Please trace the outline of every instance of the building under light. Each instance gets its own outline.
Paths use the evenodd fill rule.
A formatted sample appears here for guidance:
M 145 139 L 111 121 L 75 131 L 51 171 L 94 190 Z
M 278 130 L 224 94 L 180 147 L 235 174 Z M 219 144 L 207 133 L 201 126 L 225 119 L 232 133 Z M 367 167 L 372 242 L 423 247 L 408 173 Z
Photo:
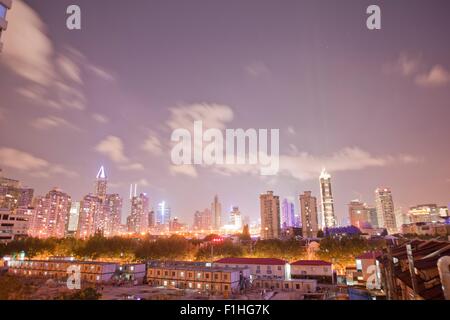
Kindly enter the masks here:
M 317 201 L 316 197 L 312 196 L 311 191 L 306 191 L 299 196 L 300 207 L 302 223 L 302 229 L 303 237 L 309 238 L 313 238 L 317 237 L 317 234 L 319 229 L 317 207 Z
M 171 212 L 170 208 L 165 201 L 162 201 L 162 202 L 158 204 L 158 207 L 156 213 L 156 224 L 159 225 L 167 225 L 169 222 L 171 218 Z
M 388 188 L 377 188 L 375 191 L 376 206 L 377 210 L 377 215 L 379 227 L 383 228 L 383 227 L 387 229 L 389 233 L 393 233 L 397 232 L 396 220 L 395 213 L 394 205 L 391 190 Z
M 274 195 L 272 190 L 260 195 L 260 202 L 261 224 L 261 239 L 276 239 L 280 238 L 281 234 L 280 221 L 280 205 L 279 196 Z
M 11 9 L 12 1 L 13 0 L 0 0 L 0 52 L 2 51 L 3 43 L 2 45 L 1 38 L 2 32 L 6 31 L 8 23 L 7 23 L 6 19 L 6 15 L 8 10 Z
M 331 176 L 324 168 L 320 175 L 320 184 L 321 206 L 321 222 L 323 228 L 332 228 L 337 226 L 336 216 L 334 210 L 334 202 L 332 190 L 331 185 Z

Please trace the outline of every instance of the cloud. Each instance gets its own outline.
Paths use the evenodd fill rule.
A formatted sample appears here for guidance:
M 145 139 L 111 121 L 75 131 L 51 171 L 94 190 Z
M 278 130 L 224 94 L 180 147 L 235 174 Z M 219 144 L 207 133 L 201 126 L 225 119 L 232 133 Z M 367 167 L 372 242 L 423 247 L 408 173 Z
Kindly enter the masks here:
M 171 165 L 169 168 L 170 173 L 175 176 L 176 175 L 185 175 L 194 178 L 198 177 L 198 175 L 197 171 L 193 165 Z
M 154 133 L 150 133 L 147 138 L 144 142 L 142 149 L 153 155 L 158 155 L 162 154 L 162 145 L 160 140 Z
M 35 176 L 46 177 L 52 174 L 57 174 L 64 175 L 71 178 L 78 176 L 76 172 L 66 169 L 63 165 L 49 163 L 48 161 L 37 157 L 33 155 L 16 149 L 8 148 L 0 148 L 0 165 L 3 166 L 22 171 L 25 171 Z
M 80 130 L 77 126 L 73 125 L 63 118 L 55 116 L 48 116 L 46 117 L 42 117 L 32 120 L 31 125 L 35 128 L 41 130 L 47 130 L 60 127 L 73 129 L 78 130 Z
M 93 115 L 92 113 L 92 118 L 99 123 L 104 124 L 109 123 L 109 119 L 105 116 L 101 114 L 95 113 Z
M 133 162 L 125 155 L 124 151 L 124 147 L 123 143 L 121 139 L 115 136 L 108 136 L 98 144 L 95 148 L 96 151 L 103 154 L 111 159 L 115 163 L 117 164 L 119 169 L 126 171 L 136 171 L 145 169 L 142 164 Z
M 292 126 L 288 126 L 286 130 L 289 135 L 295 135 L 296 133 L 296 131 L 294 127 Z
M 415 79 L 416 83 L 421 86 L 426 87 L 437 87 L 444 86 L 450 83 L 450 72 L 446 70 L 443 66 L 439 65 L 434 65 L 429 72 L 422 74 L 418 75 Z
M 268 67 L 264 62 L 260 61 L 254 61 L 247 66 L 246 65 L 245 70 L 247 74 L 253 77 L 260 77 L 268 75 L 271 73 L 269 68 Z
M 112 76 L 104 69 L 94 65 L 79 51 L 70 47 L 65 47 L 57 50 L 48 36 L 46 25 L 37 13 L 23 1 L 17 0 L 8 14 L 8 31 L 4 36 L 4 49 L 2 62 L 13 72 L 25 81 L 16 89 L 18 93 L 36 105 L 48 106 L 57 109 L 62 109 L 66 108 L 80 110 L 84 110 L 87 104 L 84 92 L 83 73 L 88 71 L 105 80 L 111 80 Z
M 88 68 L 93 74 L 102 79 L 105 81 L 115 81 L 116 79 L 114 75 L 113 75 L 108 71 L 101 67 L 90 64 Z
M 68 56 L 60 54 L 58 58 L 57 59 L 57 63 L 58 67 L 61 72 L 62 75 L 66 77 L 66 78 L 79 84 L 83 84 L 81 77 L 81 71 L 78 65 L 71 59 Z
M 170 117 L 166 124 L 172 130 L 183 128 L 192 131 L 194 121 L 202 120 L 204 129 L 211 128 L 224 129 L 227 123 L 233 120 L 233 111 L 229 106 L 217 104 L 200 103 L 198 104 L 184 105 L 168 109 L 170 112 Z
M 420 56 L 416 56 L 414 57 L 405 53 L 402 53 L 396 62 L 384 65 L 383 69 L 386 73 L 391 74 L 393 73 L 401 75 L 408 78 L 413 78 L 416 85 L 424 87 L 438 87 L 448 85 L 450 82 L 450 72 L 444 67 L 440 65 L 435 65 L 430 69 L 425 72 L 426 68 Z
M 400 164 L 408 164 L 421 161 L 410 155 L 395 155 L 373 156 L 368 152 L 356 147 L 347 147 L 329 156 L 314 156 L 306 152 L 280 156 L 280 170 L 281 174 L 285 174 L 300 180 L 316 179 L 322 168 L 326 168 L 330 172 L 361 170 L 372 167 L 385 167 L 389 165 Z
M 328 156 L 318 156 L 312 155 L 306 152 L 298 152 L 296 148 L 291 148 L 291 154 L 280 155 L 280 166 L 279 175 L 289 176 L 300 181 L 304 181 L 318 178 L 322 168 L 326 168 L 329 172 L 350 171 L 362 170 L 373 167 L 384 167 L 397 164 L 410 164 L 420 162 L 421 160 L 409 155 L 402 154 L 394 156 L 390 155 L 378 156 L 373 156 L 368 152 L 356 147 L 347 147 Z M 231 165 L 222 165 L 206 166 L 221 175 L 230 176 L 237 174 L 246 174 L 260 176 L 260 165 L 248 165 L 250 164 L 239 165 L 235 164 Z

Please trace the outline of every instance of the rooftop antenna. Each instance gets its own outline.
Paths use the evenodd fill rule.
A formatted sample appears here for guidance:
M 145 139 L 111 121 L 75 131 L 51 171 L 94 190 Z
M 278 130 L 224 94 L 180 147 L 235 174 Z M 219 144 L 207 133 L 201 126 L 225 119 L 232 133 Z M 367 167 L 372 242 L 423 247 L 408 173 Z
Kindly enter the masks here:
M 135 184 L 134 193 L 134 197 L 137 197 L 137 184 Z
M 132 192 L 133 186 L 134 185 L 130 184 L 130 190 L 129 199 L 132 199 Z

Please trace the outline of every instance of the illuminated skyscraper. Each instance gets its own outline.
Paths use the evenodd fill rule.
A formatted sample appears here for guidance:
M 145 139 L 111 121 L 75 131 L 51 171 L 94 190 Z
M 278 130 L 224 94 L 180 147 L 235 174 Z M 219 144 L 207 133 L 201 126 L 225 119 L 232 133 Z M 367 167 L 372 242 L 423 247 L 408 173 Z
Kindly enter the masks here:
M 127 219 L 128 232 L 135 233 L 142 233 L 148 231 L 148 227 L 149 217 L 148 218 L 149 210 L 149 199 L 145 193 L 142 193 L 138 196 L 133 196 L 131 200 L 131 210 L 130 214 Z
M 161 225 L 161 226 L 165 225 L 169 225 L 168 224 L 171 218 L 171 210 L 170 208 L 165 201 L 161 201 L 163 202 L 159 203 L 156 212 L 156 225 Z
M 105 173 L 105 170 L 103 166 L 101 166 L 96 177 L 95 188 L 95 195 L 97 196 L 104 201 L 106 199 L 107 189 L 107 177 Z
M 217 195 L 215 195 L 213 203 L 211 204 L 211 208 L 213 223 L 213 227 L 215 230 L 219 230 L 221 227 L 222 222 L 221 224 L 222 207 Z
M 8 9 L 10 9 L 12 4 L 12 0 L 0 0 L 0 39 L 1 41 L 1 35 L 3 31 L 6 31 L 7 27 L 6 14 Z M 1 53 L 2 49 L 3 45 L 0 40 L 0 51 Z
M 95 195 L 89 194 L 84 197 L 80 203 L 79 223 L 78 224 L 77 236 L 80 238 L 87 238 L 93 236 L 97 232 L 96 228 L 99 224 L 98 220 L 99 221 L 103 215 L 103 205 L 101 199 Z
M 317 237 L 317 235 L 319 228 L 317 206 L 317 201 L 316 197 L 312 196 L 311 191 L 306 191 L 299 196 L 300 207 L 302 224 L 302 229 L 303 237 L 309 238 L 313 238 Z
M 237 229 L 241 229 L 242 227 L 242 218 L 241 213 L 238 206 L 234 206 L 231 211 L 230 214 L 230 224 L 234 226 Z
M 69 214 L 69 220 L 68 227 L 67 229 L 69 233 L 72 232 L 76 232 L 78 228 L 79 215 L 80 211 L 80 202 L 75 201 L 73 202 L 72 202 Z
M 377 212 L 377 216 L 379 227 L 386 228 L 389 233 L 393 233 L 397 232 L 396 220 L 393 200 L 391 190 L 388 188 L 377 188 L 375 191 L 375 196 Z
M 370 221 L 370 211 L 366 204 L 362 202 L 359 200 L 353 200 L 348 204 L 350 224 L 358 228 L 365 228 L 369 227 Z
M 321 220 L 323 228 L 332 228 L 337 226 L 336 216 L 334 210 L 334 202 L 331 185 L 331 176 L 327 173 L 325 169 L 323 169 L 320 176 L 320 184 L 321 206 Z
M 261 239 L 278 239 L 280 236 L 280 205 L 279 196 L 275 196 L 271 190 L 266 193 L 260 195 L 260 203 L 261 225 Z
M 109 236 L 113 236 L 118 234 L 120 227 L 122 216 L 122 211 L 123 201 L 119 194 L 107 194 L 106 199 L 104 203 L 105 217 L 106 220 L 105 225 L 104 235 L 108 237 Z
M 282 203 L 281 214 L 281 224 L 282 228 L 292 227 L 295 226 L 295 209 L 294 204 L 287 199 L 284 199 Z
M 71 203 L 71 197 L 57 188 L 56 188 L 47 193 L 47 196 L 39 198 L 38 206 L 37 206 L 33 223 L 33 235 L 42 238 L 54 237 L 59 238 L 65 237 L 66 231 L 68 226 Z

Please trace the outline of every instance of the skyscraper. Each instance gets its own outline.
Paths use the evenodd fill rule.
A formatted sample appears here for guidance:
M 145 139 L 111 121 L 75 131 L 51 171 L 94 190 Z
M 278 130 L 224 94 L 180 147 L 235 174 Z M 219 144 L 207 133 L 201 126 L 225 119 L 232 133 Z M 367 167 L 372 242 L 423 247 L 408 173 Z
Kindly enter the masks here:
M 156 224 L 161 226 L 168 225 L 169 222 L 171 217 L 171 212 L 170 208 L 165 201 L 161 201 L 163 202 L 159 203 L 157 208 L 156 215 Z
M 12 0 L 0 0 L 0 41 L 1 39 L 1 35 L 3 31 L 6 31 L 7 27 L 6 14 L 8 9 L 10 9 L 12 4 Z M 0 53 L 2 50 L 3 45 L 1 41 L 0 42 Z
M 369 214 L 369 221 L 372 227 L 374 228 L 378 228 L 378 222 L 377 211 L 376 207 L 371 207 L 373 206 L 369 207 L 368 206 Z
M 107 189 L 107 177 L 105 173 L 105 170 L 103 166 L 101 166 L 96 177 L 95 188 L 95 195 L 104 201 L 106 199 Z
M 80 211 L 80 202 L 76 201 L 74 201 L 73 203 L 72 201 L 71 207 L 69 213 L 69 220 L 68 227 L 67 229 L 69 233 L 72 232 L 76 232 L 78 228 L 78 224 Z
M 213 223 L 213 227 L 215 230 L 219 230 L 221 227 L 221 223 L 222 207 L 220 201 L 219 203 L 218 195 L 215 195 L 213 203 L 211 204 L 211 208 Z
M 316 197 L 312 196 L 311 191 L 306 191 L 299 196 L 300 207 L 302 224 L 302 229 L 303 237 L 312 238 L 316 237 L 319 229 L 318 217 L 317 206 L 317 201 Z
M 367 205 L 359 200 L 352 200 L 348 205 L 350 224 L 358 228 L 365 228 L 369 227 L 370 221 L 370 211 Z
M 207 208 L 202 211 L 196 211 L 194 215 L 194 222 L 193 226 L 195 230 L 210 230 L 212 227 L 212 215 L 211 210 Z
M 45 197 L 41 198 L 35 214 L 37 215 L 34 226 L 36 235 L 42 238 L 54 237 L 58 238 L 62 238 L 65 236 L 69 220 L 69 215 L 71 204 L 71 197 L 57 188 L 50 190 Z
M 130 214 L 127 219 L 128 232 L 135 233 L 143 233 L 148 231 L 148 227 L 149 217 L 148 218 L 149 210 L 149 199 L 145 193 L 142 193 L 138 196 L 133 196 L 131 200 L 131 210 Z
M 100 222 L 103 217 L 103 205 L 102 201 L 97 195 L 89 194 L 84 197 L 80 203 L 80 209 L 78 227 L 77 233 L 77 237 L 82 238 L 87 238 L 93 236 L 96 232 L 102 230 L 97 230 L 98 227 L 101 227 L 102 223 Z
M 271 190 L 266 193 L 260 195 L 260 203 L 261 225 L 261 239 L 278 239 L 280 236 L 280 205 L 279 196 L 275 196 Z
M 391 190 L 388 188 L 377 188 L 375 191 L 375 198 L 376 202 L 377 214 L 378 223 L 379 227 L 386 228 L 389 233 L 393 233 L 397 232 L 395 213 L 393 200 Z
M 105 224 L 105 228 L 104 232 L 105 236 L 113 236 L 118 234 L 120 227 L 122 216 L 122 211 L 123 201 L 119 194 L 107 194 L 104 204 L 105 216 L 106 221 Z
M 236 229 L 241 229 L 242 227 L 242 218 L 241 213 L 238 206 L 234 206 L 231 211 L 230 214 L 230 224 L 234 226 L 235 226 Z
M 281 224 L 282 228 L 292 227 L 295 226 L 295 211 L 294 204 L 287 199 L 283 199 L 282 203 L 281 212 Z
M 336 227 L 337 223 L 335 214 L 334 209 L 334 202 L 331 185 L 331 175 L 327 173 L 325 169 L 323 169 L 320 175 L 320 184 L 321 206 L 321 214 L 322 220 L 321 218 L 323 228 L 329 228 Z

